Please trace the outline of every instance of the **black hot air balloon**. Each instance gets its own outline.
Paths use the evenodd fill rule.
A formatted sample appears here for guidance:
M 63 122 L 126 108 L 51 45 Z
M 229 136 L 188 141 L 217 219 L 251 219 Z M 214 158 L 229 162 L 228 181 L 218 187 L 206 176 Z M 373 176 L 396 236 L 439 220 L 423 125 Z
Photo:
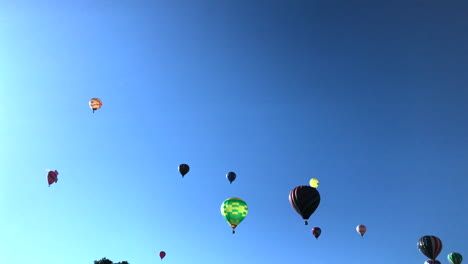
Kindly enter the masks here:
M 232 172 L 228 172 L 226 176 L 227 178 L 230 182 L 232 185 L 232 183 L 236 178 L 236 173 Z
M 417 246 L 420 251 L 427 257 L 431 260 L 435 260 L 440 253 L 442 249 L 442 244 L 441 240 L 437 237 L 433 236 L 422 236 L 418 241 Z
M 185 164 L 180 164 L 178 169 L 182 176 L 183 177 L 188 173 L 190 169 L 189 165 Z
M 290 191 L 289 200 L 292 207 L 302 216 L 305 221 L 305 225 L 309 225 L 307 221 L 309 218 L 315 211 L 318 207 L 320 203 L 320 195 L 318 191 L 310 186 L 302 185 L 304 186 L 299 186 Z

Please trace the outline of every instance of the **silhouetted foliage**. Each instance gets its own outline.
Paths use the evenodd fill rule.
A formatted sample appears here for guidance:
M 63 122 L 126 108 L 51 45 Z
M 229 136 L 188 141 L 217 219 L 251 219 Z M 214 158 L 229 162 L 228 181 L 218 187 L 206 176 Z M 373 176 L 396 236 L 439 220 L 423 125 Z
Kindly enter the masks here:
M 102 258 L 101 260 L 96 260 L 95 259 L 94 264 L 130 264 L 126 261 L 122 261 L 122 262 L 115 263 L 110 260 L 106 258 Z

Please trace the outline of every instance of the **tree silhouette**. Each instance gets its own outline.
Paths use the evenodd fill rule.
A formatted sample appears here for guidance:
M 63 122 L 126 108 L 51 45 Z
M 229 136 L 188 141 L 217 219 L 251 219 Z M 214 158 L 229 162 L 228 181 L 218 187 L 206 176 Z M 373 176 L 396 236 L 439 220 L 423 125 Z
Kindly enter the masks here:
M 100 260 L 96 260 L 95 259 L 94 264 L 130 264 L 126 261 L 122 261 L 122 262 L 115 263 L 108 259 L 104 257 Z

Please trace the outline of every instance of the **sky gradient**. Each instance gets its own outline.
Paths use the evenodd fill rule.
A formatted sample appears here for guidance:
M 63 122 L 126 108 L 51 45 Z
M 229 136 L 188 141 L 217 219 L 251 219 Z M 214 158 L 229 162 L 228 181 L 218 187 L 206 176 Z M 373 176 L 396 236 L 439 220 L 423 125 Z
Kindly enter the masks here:
M 438 259 L 447 264 L 447 253 L 458 252 L 468 257 L 468 195 L 468 73 L 468 4 L 464 1 L 213 1 L 204 0 L 136 1 L 4 1 L 0 3 L 0 117 L 0 164 L 2 169 L 0 185 L 0 259 L 5 263 L 87 264 L 106 256 L 115 262 L 126 260 L 132 264 L 159 263 L 159 250 L 167 251 L 164 263 L 212 264 L 257 263 L 342 263 L 365 264 L 423 263 L 427 259 L 416 247 L 417 240 L 424 235 L 437 235 L 444 244 Z M 289 204 L 288 193 L 296 186 L 307 185 L 311 177 L 320 179 L 321 204 L 307 225 Z M 221 202 L 230 197 L 241 197 L 249 205 L 249 213 L 234 235 L 220 213 Z M 59 171 L 59 181 L 48 188 L 46 179 L 47 169 Z M 87 103 L 93 97 L 101 98 L 104 107 L 93 114 Z M 191 170 L 183 179 L 176 169 L 181 162 L 191 165 Z M 354 229 L 361 223 L 368 227 L 363 239 Z M 323 233 L 317 241 L 309 230 L 318 225 Z M 224 175 L 231 170 L 238 174 L 231 185 Z

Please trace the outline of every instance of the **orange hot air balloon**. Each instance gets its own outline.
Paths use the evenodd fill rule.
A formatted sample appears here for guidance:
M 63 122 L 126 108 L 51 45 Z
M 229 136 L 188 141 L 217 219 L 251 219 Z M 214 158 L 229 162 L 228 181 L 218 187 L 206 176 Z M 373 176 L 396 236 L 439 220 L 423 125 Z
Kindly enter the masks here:
M 356 230 L 363 238 L 363 236 L 366 232 L 367 229 L 366 226 L 362 225 L 358 225 L 356 228 Z
M 102 106 L 102 101 L 98 98 L 92 98 L 91 100 L 90 98 L 89 104 L 90 106 L 93 110 L 93 114 L 94 112 L 94 111 L 100 109 Z

